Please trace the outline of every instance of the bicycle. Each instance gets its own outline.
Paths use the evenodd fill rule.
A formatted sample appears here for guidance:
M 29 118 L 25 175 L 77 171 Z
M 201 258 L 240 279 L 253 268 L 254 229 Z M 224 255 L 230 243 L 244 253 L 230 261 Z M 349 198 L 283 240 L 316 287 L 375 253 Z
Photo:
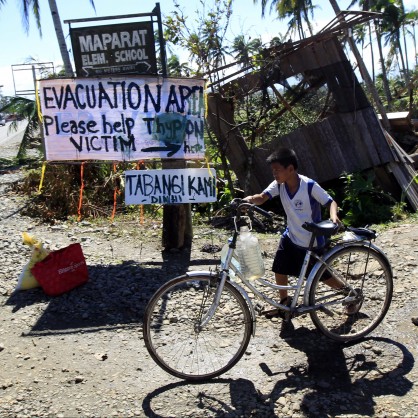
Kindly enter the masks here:
M 269 218 L 271 214 L 256 206 L 243 201 L 232 201 L 236 208 L 235 227 L 224 262 L 214 271 L 192 271 L 169 281 L 158 289 L 147 305 L 144 316 L 143 333 L 145 344 L 153 360 L 165 371 L 177 377 L 191 381 L 202 381 L 221 375 L 233 367 L 243 355 L 256 328 L 256 312 L 263 313 L 263 306 L 257 302 L 253 304 L 243 285 L 260 300 L 284 312 L 286 320 L 308 313 L 318 330 L 331 339 L 344 343 L 360 339 L 375 329 L 384 318 L 391 303 L 393 288 L 392 268 L 389 261 L 382 250 L 371 242 L 378 236 L 375 231 L 365 228 L 344 228 L 349 237 L 348 241 L 338 238 L 333 243 L 331 237 L 340 233 L 340 227 L 329 221 L 317 223 L 305 223 L 304 228 L 311 232 L 311 240 L 296 284 L 280 286 L 263 277 L 251 282 L 245 279 L 237 267 L 235 251 L 241 225 L 248 222 L 248 217 L 241 213 L 254 211 Z M 278 293 L 278 289 L 286 289 L 294 294 L 289 307 L 268 296 L 267 291 Z M 320 256 L 313 250 L 315 237 L 320 235 L 327 237 L 330 244 Z M 326 281 L 330 274 L 342 285 L 337 288 L 327 286 Z M 356 312 L 347 315 L 347 306 L 356 306 Z M 308 266 L 311 259 L 315 262 L 307 276 Z M 234 280 L 234 275 L 241 280 L 243 287 Z

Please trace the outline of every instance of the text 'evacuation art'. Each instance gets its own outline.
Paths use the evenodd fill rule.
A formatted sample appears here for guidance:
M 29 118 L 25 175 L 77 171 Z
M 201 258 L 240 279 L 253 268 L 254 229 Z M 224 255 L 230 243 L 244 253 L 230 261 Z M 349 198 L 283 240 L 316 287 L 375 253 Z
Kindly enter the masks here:
M 121 78 L 108 78 L 46 79 L 40 81 L 39 93 L 43 117 L 44 139 L 46 159 L 50 161 L 67 160 L 92 160 L 133 161 L 156 158 L 197 159 L 204 159 L 204 119 L 205 115 L 204 80 L 198 79 L 163 79 L 155 77 L 135 77 L 125 76 Z
M 127 205 L 132 204 L 161 204 L 194 203 L 213 202 L 217 200 L 216 193 L 216 173 L 214 169 L 204 168 L 199 169 L 180 169 L 158 170 L 131 170 L 125 172 L 125 202 Z

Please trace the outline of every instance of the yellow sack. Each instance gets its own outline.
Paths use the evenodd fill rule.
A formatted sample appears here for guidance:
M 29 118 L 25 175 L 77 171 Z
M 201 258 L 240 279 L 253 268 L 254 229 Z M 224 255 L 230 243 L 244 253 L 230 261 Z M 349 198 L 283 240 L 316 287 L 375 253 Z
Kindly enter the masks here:
M 31 268 L 38 262 L 44 259 L 50 252 L 50 251 L 44 248 L 42 242 L 33 236 L 29 235 L 27 232 L 22 233 L 23 243 L 32 247 L 32 254 L 29 262 L 25 266 L 22 271 L 19 277 L 17 287 L 16 285 L 16 290 L 24 290 L 40 286 L 40 285 L 31 272 Z

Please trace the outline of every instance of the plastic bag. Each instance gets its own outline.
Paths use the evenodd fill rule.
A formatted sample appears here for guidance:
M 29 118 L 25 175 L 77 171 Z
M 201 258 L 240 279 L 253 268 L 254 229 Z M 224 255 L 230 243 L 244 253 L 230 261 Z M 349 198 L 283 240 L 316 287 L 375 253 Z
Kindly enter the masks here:
M 57 296 L 69 291 L 87 282 L 88 278 L 88 270 L 81 246 L 78 242 L 63 248 L 52 252 L 43 260 L 39 262 L 32 268 L 32 272 L 40 284 L 45 293 L 50 296 Z
M 37 287 L 41 286 L 40 285 L 31 272 L 31 268 L 38 262 L 43 260 L 50 252 L 50 251 L 44 248 L 42 242 L 35 237 L 28 234 L 27 232 L 22 233 L 23 243 L 32 247 L 32 252 L 30 260 L 24 267 L 18 279 L 16 290 L 25 290 Z

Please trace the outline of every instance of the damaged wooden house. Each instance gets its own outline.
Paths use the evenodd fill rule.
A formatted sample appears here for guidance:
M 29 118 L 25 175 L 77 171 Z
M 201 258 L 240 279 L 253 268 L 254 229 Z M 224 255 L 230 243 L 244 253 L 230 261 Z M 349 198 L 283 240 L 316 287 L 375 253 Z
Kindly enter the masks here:
M 271 182 L 271 173 L 266 167 L 265 160 L 270 153 L 281 145 L 294 148 L 300 158 L 300 172 L 322 183 L 337 179 L 343 174 L 373 170 L 380 186 L 385 190 L 398 195 L 403 191 L 411 207 L 416 211 L 418 207 L 418 186 L 413 180 L 416 175 L 412 160 L 393 139 L 389 130 L 384 129 L 356 76 L 342 45 L 343 40 L 352 26 L 370 19 L 365 13 L 358 13 L 350 20 L 337 20 L 315 36 L 291 43 L 283 43 L 263 51 L 261 66 L 243 68 L 226 76 L 219 75 L 224 68 L 220 68 L 208 94 L 208 123 L 220 147 L 224 150 L 230 166 L 247 194 L 258 192 Z M 274 108 L 257 128 L 255 135 L 259 135 L 285 113 L 293 112 L 294 106 L 312 91 L 325 88 L 328 92 L 329 105 L 326 112 L 318 108 L 318 119 L 313 123 L 306 124 L 300 119 L 298 129 L 281 135 L 279 131 L 275 139 L 257 144 L 246 138 L 235 119 L 235 105 L 252 94 L 270 95 L 269 106 Z M 289 79 L 296 87 L 290 87 Z

